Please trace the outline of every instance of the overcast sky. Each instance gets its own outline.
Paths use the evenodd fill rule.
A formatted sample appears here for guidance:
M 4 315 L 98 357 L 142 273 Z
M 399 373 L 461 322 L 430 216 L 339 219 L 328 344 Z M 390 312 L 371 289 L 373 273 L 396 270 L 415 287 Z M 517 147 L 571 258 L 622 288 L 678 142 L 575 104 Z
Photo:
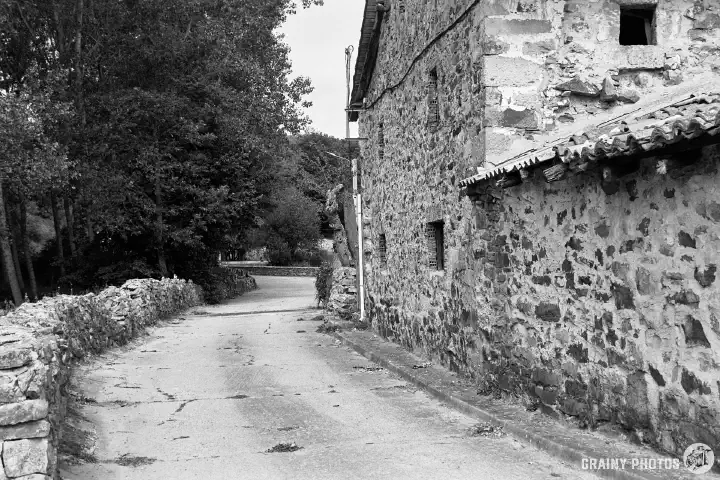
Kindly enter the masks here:
M 344 112 L 346 97 L 345 62 L 345 48 L 351 44 L 355 49 L 352 62 L 352 72 L 354 70 L 365 0 L 325 0 L 325 5 L 312 7 L 308 9 L 299 8 L 297 14 L 290 17 L 280 32 L 285 35 L 285 43 L 291 47 L 290 57 L 292 62 L 294 76 L 305 76 L 310 78 L 315 89 L 308 99 L 314 104 L 306 112 L 312 121 L 312 129 L 340 138 L 345 138 L 345 121 Z M 351 136 L 356 136 L 356 124 L 351 124 Z

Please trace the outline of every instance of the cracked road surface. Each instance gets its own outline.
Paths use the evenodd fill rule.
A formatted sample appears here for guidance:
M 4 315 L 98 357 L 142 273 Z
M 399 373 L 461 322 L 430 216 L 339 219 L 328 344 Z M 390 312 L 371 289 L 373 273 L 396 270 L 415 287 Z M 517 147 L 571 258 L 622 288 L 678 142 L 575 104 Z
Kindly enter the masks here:
M 557 479 L 590 479 L 596 477 L 572 469 L 550 456 L 509 437 L 480 437 L 468 433 L 476 421 L 447 407 L 338 343 L 333 337 L 314 332 L 321 322 L 310 320 L 320 312 L 313 310 L 313 278 L 257 277 L 259 289 L 221 306 L 199 307 L 152 330 L 150 335 L 95 359 L 77 368 L 73 381 L 76 394 L 85 401 L 76 402 L 70 423 L 86 433 L 84 439 L 91 446 L 82 456 L 61 462 L 63 480 L 310 479 Z M 278 444 L 280 452 L 266 453 Z

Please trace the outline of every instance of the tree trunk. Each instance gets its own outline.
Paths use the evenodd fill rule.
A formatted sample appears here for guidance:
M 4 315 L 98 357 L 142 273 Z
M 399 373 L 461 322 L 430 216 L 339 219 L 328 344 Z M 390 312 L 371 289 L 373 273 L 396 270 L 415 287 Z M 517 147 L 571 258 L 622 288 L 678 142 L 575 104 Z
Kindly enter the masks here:
M 17 278 L 21 293 L 25 292 L 25 284 L 24 279 L 22 273 L 21 264 L 19 259 L 18 244 L 16 240 L 16 236 L 14 235 L 12 227 L 8 227 L 8 231 L 11 237 L 10 236 L 11 244 L 10 242 L 12 256 Z
M 65 276 L 66 272 L 65 267 L 65 262 L 63 244 L 61 229 L 61 220 L 57 203 L 56 195 L 54 191 L 51 191 L 50 198 L 55 230 L 57 246 L 57 253 L 60 269 L 61 276 Z
M 159 175 L 156 176 L 155 187 L 156 213 L 156 236 L 158 256 L 158 266 L 163 277 L 167 277 L 168 273 L 167 264 L 164 251 L 164 230 L 162 208 L 163 210 L 161 189 Z
M 85 114 L 83 90 L 83 73 L 82 50 L 82 34 L 83 26 L 84 0 L 77 0 L 76 7 L 76 28 L 74 60 L 75 78 L 74 77 L 75 98 L 76 108 L 81 127 L 85 126 Z
M 0 201 L 3 205 L 0 205 L 0 253 L 2 256 L 4 269 L 11 289 L 14 302 L 17 307 L 22 303 L 23 299 L 16 272 L 10 242 L 10 232 L 8 228 L 8 220 L 6 215 L 5 200 L 3 192 L 2 178 L 0 178 Z
M 14 209 L 11 204 L 8 194 L 7 189 L 3 189 L 3 200 L 5 211 L 7 225 L 8 239 L 10 244 L 13 261 L 14 266 L 18 283 L 22 294 L 25 290 L 25 286 L 20 264 L 18 251 L 17 232 L 16 226 L 17 226 L 16 218 L 13 214 Z
M 69 247 L 70 247 L 71 257 L 75 258 L 76 254 L 76 248 L 74 236 L 74 218 L 72 206 L 70 201 L 67 195 L 63 195 L 63 199 L 64 211 L 66 219 L 67 227 L 67 232 Z
M 20 238 L 24 256 L 25 264 L 28 275 L 30 293 L 32 300 L 36 300 L 38 297 L 38 292 L 32 259 L 32 253 L 30 249 L 30 245 L 29 234 L 27 230 L 27 207 L 24 195 L 20 194 L 19 215 Z
M 88 243 L 91 244 L 94 242 L 94 226 L 92 220 L 91 213 L 90 215 L 89 209 L 86 213 L 86 227 L 87 233 Z
M 333 237 L 334 249 L 341 266 L 352 266 L 352 258 L 351 253 L 348 247 L 348 239 L 343 225 L 340 219 L 339 212 L 341 207 L 338 202 L 338 194 L 344 185 L 340 184 L 328 192 L 325 210 L 330 226 L 334 230 Z

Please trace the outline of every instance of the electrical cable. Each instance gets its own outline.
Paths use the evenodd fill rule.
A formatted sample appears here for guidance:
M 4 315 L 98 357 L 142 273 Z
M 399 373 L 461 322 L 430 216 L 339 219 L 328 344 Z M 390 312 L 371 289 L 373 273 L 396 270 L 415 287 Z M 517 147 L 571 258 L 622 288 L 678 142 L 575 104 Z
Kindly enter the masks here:
M 441 39 L 448 33 L 454 29 L 459 23 L 461 23 L 480 2 L 480 0 L 474 0 L 459 17 L 457 17 L 451 24 L 438 34 L 425 46 L 421 52 L 414 57 L 405 73 L 397 83 L 384 89 L 363 111 L 373 109 L 376 104 L 383 98 L 386 93 L 393 91 L 402 85 L 421 58 Z

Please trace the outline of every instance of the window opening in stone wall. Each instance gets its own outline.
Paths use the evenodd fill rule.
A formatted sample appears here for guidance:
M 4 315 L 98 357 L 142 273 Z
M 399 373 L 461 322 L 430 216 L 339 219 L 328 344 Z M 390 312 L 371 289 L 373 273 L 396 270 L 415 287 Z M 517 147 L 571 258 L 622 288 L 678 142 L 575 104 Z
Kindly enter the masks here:
M 620 16 L 620 38 L 619 40 L 621 45 L 656 45 L 655 31 L 655 21 L 656 5 L 643 6 L 621 7 Z
M 439 221 L 437 222 L 431 222 L 426 225 L 426 237 L 429 254 L 429 268 L 436 270 L 444 270 L 444 222 Z
M 384 158 L 384 150 L 385 146 L 384 135 L 384 128 L 382 123 L 379 124 L 378 135 L 378 154 L 379 160 L 383 160 Z
M 439 122 L 438 86 L 438 80 L 437 69 L 433 68 L 430 72 L 428 86 L 428 94 L 429 108 L 428 125 L 431 130 L 437 129 Z
M 386 236 L 385 234 L 379 234 L 378 249 L 380 262 L 383 267 L 387 265 L 387 252 L 386 254 L 387 249 Z

